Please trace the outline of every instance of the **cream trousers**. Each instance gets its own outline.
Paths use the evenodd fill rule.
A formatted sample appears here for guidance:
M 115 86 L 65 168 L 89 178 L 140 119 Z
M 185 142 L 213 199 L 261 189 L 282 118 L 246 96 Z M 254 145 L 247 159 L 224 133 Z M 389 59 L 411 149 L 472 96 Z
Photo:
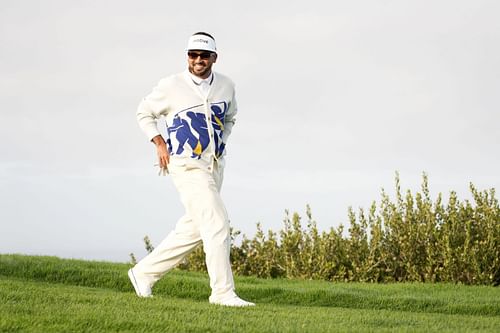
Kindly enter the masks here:
M 223 179 L 223 168 L 216 163 L 210 168 L 202 168 L 194 166 L 178 165 L 170 163 L 168 167 L 174 184 L 180 195 L 181 201 L 185 208 L 185 215 L 179 219 L 174 230 L 148 255 L 139 262 L 134 268 L 134 272 L 149 282 L 151 286 L 165 274 L 179 263 L 202 242 L 206 258 L 206 263 L 212 291 L 209 301 L 217 301 L 235 296 L 233 277 L 230 264 L 230 230 L 228 216 L 223 202 L 220 195 L 220 191 Z

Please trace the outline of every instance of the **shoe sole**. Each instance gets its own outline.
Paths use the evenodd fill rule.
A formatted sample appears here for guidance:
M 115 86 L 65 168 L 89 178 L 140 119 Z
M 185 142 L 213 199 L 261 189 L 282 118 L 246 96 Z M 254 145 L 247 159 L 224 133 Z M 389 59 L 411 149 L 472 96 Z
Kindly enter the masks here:
M 241 305 L 225 304 L 221 302 L 222 303 L 216 302 L 209 302 L 210 304 L 219 306 L 228 307 L 250 307 L 257 306 L 253 303 Z

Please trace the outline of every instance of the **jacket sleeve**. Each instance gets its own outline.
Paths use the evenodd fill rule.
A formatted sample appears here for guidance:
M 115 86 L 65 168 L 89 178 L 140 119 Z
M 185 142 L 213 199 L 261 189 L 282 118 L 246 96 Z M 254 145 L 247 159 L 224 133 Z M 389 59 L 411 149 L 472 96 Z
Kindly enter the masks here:
M 143 99 L 139 105 L 136 115 L 140 127 L 149 140 L 158 135 L 161 135 L 157 127 L 157 119 L 163 116 L 165 116 L 168 110 L 168 103 L 165 92 L 166 92 L 166 80 L 164 79 L 159 82 L 157 86 L 153 88 L 153 91 Z
M 224 130 L 222 140 L 226 145 L 229 136 L 236 121 L 235 117 L 237 113 L 238 112 L 234 89 L 232 99 L 228 105 L 228 109 L 225 116 L 224 125 Z

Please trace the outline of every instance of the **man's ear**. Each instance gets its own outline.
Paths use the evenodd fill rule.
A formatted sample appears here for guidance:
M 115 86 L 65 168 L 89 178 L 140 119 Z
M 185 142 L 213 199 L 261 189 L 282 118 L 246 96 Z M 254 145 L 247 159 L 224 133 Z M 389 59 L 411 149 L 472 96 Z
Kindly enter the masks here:
M 217 53 L 215 53 L 214 56 L 214 61 L 213 62 L 215 63 L 217 59 Z

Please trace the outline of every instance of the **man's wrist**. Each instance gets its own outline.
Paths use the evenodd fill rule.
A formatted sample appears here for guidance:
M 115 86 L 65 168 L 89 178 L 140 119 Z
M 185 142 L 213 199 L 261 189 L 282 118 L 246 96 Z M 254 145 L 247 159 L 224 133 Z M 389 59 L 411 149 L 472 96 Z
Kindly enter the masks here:
M 157 148 L 160 147 L 166 147 L 166 143 L 164 142 L 160 142 L 158 143 L 154 143 Z
M 150 140 L 155 144 L 156 147 L 165 146 L 166 146 L 166 144 L 162 136 L 160 135 L 158 135 L 154 137 Z

